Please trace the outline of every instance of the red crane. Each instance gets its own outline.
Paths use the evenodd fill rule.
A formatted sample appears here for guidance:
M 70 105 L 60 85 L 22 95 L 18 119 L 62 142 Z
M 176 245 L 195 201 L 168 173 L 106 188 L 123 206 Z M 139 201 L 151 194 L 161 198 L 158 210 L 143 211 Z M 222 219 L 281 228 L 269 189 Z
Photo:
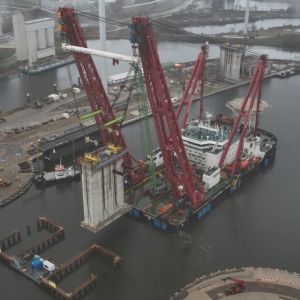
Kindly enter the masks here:
M 159 58 L 153 32 L 149 18 L 144 16 L 137 16 L 132 18 L 131 33 L 131 41 L 134 51 L 138 47 L 141 58 L 148 97 L 150 104 L 159 144 L 163 156 L 166 176 L 171 186 L 172 192 L 175 198 L 181 198 L 185 193 L 189 198 L 190 204 L 194 209 L 199 207 L 204 199 L 204 193 L 201 188 L 197 189 L 193 178 L 193 174 L 185 150 L 177 120 L 172 104 L 171 99 Z
M 225 290 L 227 296 L 228 295 L 233 295 L 235 294 L 244 292 L 246 284 L 244 280 L 241 280 L 236 278 L 230 277 L 225 278 L 226 281 L 227 279 L 232 281 L 236 284 L 230 286 L 229 288 Z
M 106 145 L 107 143 L 111 143 L 122 148 L 127 148 L 127 146 L 121 132 L 121 127 L 116 118 L 113 111 L 99 75 L 91 55 L 77 52 L 73 53 L 75 59 L 82 83 L 88 99 L 90 106 L 98 128 L 102 145 Z M 64 39 L 65 37 L 71 45 L 81 47 L 87 48 L 87 44 L 80 26 L 77 17 L 73 8 L 64 7 L 58 9 L 58 15 L 61 25 L 61 33 Z M 140 181 L 144 178 L 144 172 L 142 167 L 133 167 L 133 158 L 128 154 L 123 158 L 123 163 L 125 171 L 128 176 L 131 183 L 136 183 Z M 112 124 L 109 126 L 102 126 L 106 124 Z
M 194 68 L 191 75 L 179 105 L 176 115 L 177 119 L 178 119 L 184 107 L 186 108 L 182 117 L 180 129 L 184 128 L 187 122 L 191 107 L 192 101 L 193 96 L 194 96 L 198 81 L 201 81 L 200 100 L 200 119 L 204 118 L 203 117 L 203 102 L 204 82 L 204 78 L 205 64 L 207 53 L 207 45 L 203 45 L 201 48 L 201 51 L 195 63 Z
M 235 175 L 242 150 L 245 136 L 247 131 L 253 107 L 254 107 L 255 99 L 257 99 L 256 108 L 256 113 L 255 122 L 254 133 L 256 133 L 258 127 L 259 117 L 259 111 L 261 99 L 262 82 L 263 82 L 265 68 L 267 64 L 267 55 L 262 55 L 259 61 L 256 66 L 249 88 L 245 97 L 243 101 L 239 112 L 236 118 L 235 118 L 231 133 L 228 139 L 228 142 L 222 154 L 219 164 L 220 167 L 223 167 L 227 154 L 232 143 L 233 139 L 236 134 L 239 126 L 241 130 L 238 147 L 236 153 L 233 163 L 231 173 L 232 171 L 232 175 Z M 243 121 L 243 123 L 240 122 Z

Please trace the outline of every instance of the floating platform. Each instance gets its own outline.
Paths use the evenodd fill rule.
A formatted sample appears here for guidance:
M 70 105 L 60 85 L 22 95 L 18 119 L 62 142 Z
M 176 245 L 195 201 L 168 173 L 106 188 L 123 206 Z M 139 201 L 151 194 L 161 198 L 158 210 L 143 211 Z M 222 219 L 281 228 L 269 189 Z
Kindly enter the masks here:
M 244 100 L 243 98 L 236 98 L 232 100 L 231 100 L 226 103 L 226 107 L 227 107 L 233 111 L 235 115 L 237 115 L 241 108 L 242 104 Z M 259 110 L 259 114 L 263 112 L 271 106 L 265 101 L 263 100 L 260 100 Z M 252 115 L 256 113 L 257 109 L 257 99 L 255 99 L 254 102 L 253 108 L 251 113 Z M 249 100 L 245 107 L 245 113 L 248 112 L 250 104 L 250 102 Z
M 117 267 L 123 259 L 120 256 L 98 244 L 94 244 L 90 246 L 77 256 L 62 264 L 58 265 L 56 261 L 45 260 L 39 255 L 64 239 L 64 228 L 45 217 L 39 217 L 37 221 L 37 226 L 38 230 L 44 229 L 48 231 L 50 235 L 35 245 L 26 250 L 22 253 L 18 255 L 7 253 L 11 248 L 21 242 L 22 238 L 19 229 L 13 232 L 0 239 L 0 261 L 9 267 L 20 273 L 37 284 L 43 287 L 59 299 L 68 300 L 73 300 L 81 298 L 89 292 L 96 284 L 97 278 L 94 274 L 91 274 L 88 279 L 83 282 L 72 291 L 66 291 L 59 286 L 59 283 L 65 278 L 78 269 L 90 259 L 93 255 L 98 255 L 109 261 L 112 267 Z
M 197 209 L 193 210 L 186 199 L 182 199 L 180 203 L 173 201 L 171 193 L 169 189 L 165 188 L 167 184 L 163 175 L 163 171 L 159 172 L 161 180 L 161 188 L 156 194 L 151 193 L 150 183 L 146 181 L 137 186 L 126 191 L 126 202 L 134 207 L 128 214 L 138 219 L 148 221 L 155 227 L 163 231 L 174 230 L 187 226 L 193 220 L 199 220 L 206 216 L 214 207 L 221 200 L 228 194 L 232 193 L 238 189 L 244 181 L 260 170 L 272 163 L 275 157 L 277 146 L 277 138 L 270 132 L 259 129 L 257 133 L 259 134 L 262 141 L 262 148 L 266 153 L 263 159 L 252 161 L 246 169 L 240 170 L 238 174 L 233 177 L 222 170 L 221 173 L 221 181 L 205 193 L 205 199 L 201 206 Z

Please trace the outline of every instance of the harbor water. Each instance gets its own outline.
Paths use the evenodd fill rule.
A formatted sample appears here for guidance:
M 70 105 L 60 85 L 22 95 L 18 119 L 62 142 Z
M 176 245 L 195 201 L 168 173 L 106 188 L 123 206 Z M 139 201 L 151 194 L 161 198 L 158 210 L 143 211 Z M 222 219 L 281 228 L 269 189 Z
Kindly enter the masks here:
M 78 72 L 75 63 L 69 65 L 56 69 L 43 72 L 37 75 L 26 75 L 9 80 L 0 82 L 1 97 L 0 104 L 0 109 L 5 112 L 24 106 L 28 100 L 26 94 L 29 93 L 31 101 L 35 101 L 54 92 L 54 82 L 59 90 L 67 88 L 78 82 Z M 173 62 L 182 62 L 195 60 L 199 53 L 201 45 L 193 45 L 168 42 L 161 42 L 158 46 L 160 57 L 162 63 Z M 278 48 L 261 46 L 247 47 L 250 51 L 263 54 L 266 51 L 271 59 L 282 59 L 299 60 L 300 56 L 300 52 L 284 50 Z M 123 39 L 119 40 L 108 41 L 108 48 L 110 51 L 130 55 L 133 53 L 129 41 Z M 108 70 L 108 74 L 111 75 L 130 71 L 128 63 L 122 62 L 118 65 L 113 66 L 112 61 L 107 61 Z M 216 45 L 209 45 L 209 58 L 211 59 L 220 57 L 220 48 Z M 87 45 L 92 48 L 99 48 L 99 40 L 91 40 Z M 94 58 L 97 67 L 99 65 L 99 58 Z M 37 87 L 37 78 L 39 83 Z
M 44 257 L 53 257 L 62 262 L 77 254 L 92 243 L 96 242 L 116 252 L 124 258 L 121 269 L 111 270 L 101 264 L 101 259 L 96 258 L 74 273 L 63 285 L 68 288 L 74 288 L 76 283 L 93 273 L 98 276 L 97 288 L 84 298 L 88 300 L 105 299 L 113 300 L 142 299 L 167 299 L 176 290 L 199 276 L 227 268 L 246 266 L 274 267 L 300 273 L 300 263 L 299 259 L 300 247 L 298 240 L 300 224 L 300 207 L 299 184 L 300 164 L 298 147 L 300 136 L 300 130 L 297 124 L 300 109 L 299 92 L 300 75 L 284 79 L 269 79 L 264 82 L 263 94 L 262 98 L 271 104 L 271 108 L 264 113 L 260 127 L 273 132 L 278 138 L 279 144 L 275 163 L 264 171 L 251 178 L 243 184 L 240 190 L 228 197 L 203 220 L 191 224 L 187 229 L 173 233 L 164 233 L 145 223 L 140 222 L 128 216 L 124 216 L 97 234 L 93 234 L 80 227 L 80 222 L 83 218 L 81 184 L 74 182 L 50 187 L 44 190 L 37 190 L 34 186 L 20 198 L 0 211 L 0 237 L 16 229 L 20 229 L 24 238 L 24 243 L 14 249 L 18 252 L 29 246 L 27 236 L 26 225 L 32 225 L 31 243 L 41 238 L 34 229 L 35 220 L 39 216 L 47 216 L 65 227 L 66 239 L 43 254 Z M 0 274 L 1 299 L 17 300 L 22 299 L 54 299 L 48 293 L 24 277 L 1 265 Z M 208 112 L 228 112 L 225 103 L 235 97 L 242 97 L 245 93 L 246 87 L 241 87 L 232 90 L 207 97 L 205 107 Z M 139 122 L 124 128 L 124 133 L 131 152 L 138 157 L 142 157 L 142 130 Z M 198 103 L 194 103 L 191 117 L 195 117 L 198 111 Z M 42 93 L 42 84 L 35 90 Z

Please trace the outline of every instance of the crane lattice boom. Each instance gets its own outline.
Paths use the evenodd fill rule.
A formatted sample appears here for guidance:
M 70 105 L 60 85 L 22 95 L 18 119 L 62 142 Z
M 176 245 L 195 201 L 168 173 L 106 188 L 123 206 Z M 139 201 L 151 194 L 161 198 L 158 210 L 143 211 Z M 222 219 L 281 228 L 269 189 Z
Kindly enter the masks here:
M 234 161 L 232 167 L 232 176 L 236 173 L 241 153 L 243 149 L 244 140 L 248 127 L 249 122 L 256 98 L 257 98 L 256 117 L 255 123 L 254 134 L 257 130 L 258 123 L 259 117 L 259 110 L 261 98 L 261 94 L 262 84 L 264 76 L 264 72 L 267 64 L 267 55 L 262 55 L 259 62 L 257 63 L 254 74 L 251 81 L 249 88 L 241 106 L 239 113 L 235 119 L 233 125 L 232 130 L 228 139 L 228 142 L 222 154 L 219 164 L 220 167 L 223 167 L 227 154 L 232 143 L 233 139 L 236 134 L 241 121 L 243 118 L 242 128 L 239 140 L 239 142 Z M 249 106 L 246 111 L 247 104 Z
M 125 61 L 131 63 L 139 63 L 139 59 L 137 57 L 124 55 L 111 52 L 94 49 L 83 47 L 69 45 L 65 43 L 62 43 L 62 49 L 66 51 L 78 52 L 81 53 L 88 54 L 115 60 L 118 61 Z
M 203 117 L 203 101 L 204 79 L 205 63 L 207 52 L 207 45 L 203 45 L 201 48 L 201 51 L 195 63 L 194 68 L 191 75 L 179 105 L 176 115 L 177 119 L 178 119 L 185 106 L 185 110 L 183 114 L 182 119 L 180 123 L 180 128 L 184 128 L 188 120 L 189 115 L 194 94 L 196 90 L 197 84 L 200 80 L 201 84 L 200 97 L 200 119 L 204 118 Z
M 200 188 L 196 189 L 191 168 L 189 164 L 182 139 L 181 132 L 177 124 L 177 119 L 172 104 L 169 92 L 160 62 L 149 17 L 138 16 L 132 18 L 132 32 L 131 41 L 134 48 L 138 47 L 142 63 L 147 91 L 160 148 L 163 156 L 166 176 L 171 186 L 174 197 L 179 199 L 186 193 L 193 208 L 198 208 L 204 199 L 204 193 Z
M 82 83 L 88 99 L 92 112 L 95 112 L 94 117 L 99 130 L 101 144 L 106 145 L 112 143 L 122 148 L 127 148 L 127 146 L 121 132 L 120 124 L 116 122 L 116 118 L 113 111 L 94 62 L 90 54 L 85 53 L 81 52 L 73 52 Z M 61 33 L 68 41 L 70 45 L 82 48 L 87 48 L 87 44 L 75 13 L 74 9 L 69 7 L 58 8 L 58 16 L 61 22 Z M 135 183 L 143 179 L 144 176 L 142 168 L 134 168 L 132 158 L 129 154 L 124 157 L 123 163 L 125 171 L 128 175 L 131 182 Z M 103 124 L 111 124 L 111 126 L 103 126 Z

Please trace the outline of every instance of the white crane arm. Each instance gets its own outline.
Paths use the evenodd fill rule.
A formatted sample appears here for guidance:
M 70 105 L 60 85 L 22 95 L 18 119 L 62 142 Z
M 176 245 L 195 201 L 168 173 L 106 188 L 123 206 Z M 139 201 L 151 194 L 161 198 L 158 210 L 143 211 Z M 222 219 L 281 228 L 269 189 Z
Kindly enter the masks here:
M 76 52 L 93 55 L 103 57 L 120 61 L 124 61 L 132 63 L 139 63 L 140 59 L 137 57 L 114 53 L 106 51 L 99 50 L 88 48 L 81 47 L 69 45 L 65 43 L 62 43 L 62 49 L 65 51 L 69 51 Z

